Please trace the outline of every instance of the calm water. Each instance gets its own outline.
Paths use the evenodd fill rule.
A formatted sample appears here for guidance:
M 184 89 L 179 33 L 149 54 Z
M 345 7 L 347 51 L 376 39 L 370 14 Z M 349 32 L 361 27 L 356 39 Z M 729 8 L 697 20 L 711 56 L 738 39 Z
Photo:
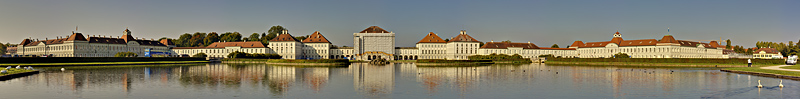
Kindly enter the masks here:
M 0 96 L 4 99 L 52 99 L 91 98 L 96 99 L 125 98 L 164 99 L 185 98 L 194 99 L 269 98 L 312 99 L 316 98 L 337 99 L 370 98 L 406 98 L 410 99 L 429 98 L 467 98 L 476 99 L 519 98 L 542 98 L 546 99 L 561 98 L 581 99 L 590 98 L 751 98 L 773 98 L 800 99 L 800 86 L 798 81 L 783 80 L 784 88 L 777 88 L 779 79 L 721 72 L 714 68 L 646 68 L 624 67 L 570 66 L 551 66 L 535 64 L 527 65 L 500 65 L 465 67 L 416 67 L 412 62 L 382 66 L 374 66 L 366 64 L 354 64 L 348 67 L 331 68 L 325 67 L 305 67 L 277 66 L 254 64 L 211 64 L 192 66 L 126 67 L 108 68 L 75 68 L 64 71 L 53 69 L 31 76 L 0 82 Z M 761 80 L 765 88 L 756 89 L 756 80 Z

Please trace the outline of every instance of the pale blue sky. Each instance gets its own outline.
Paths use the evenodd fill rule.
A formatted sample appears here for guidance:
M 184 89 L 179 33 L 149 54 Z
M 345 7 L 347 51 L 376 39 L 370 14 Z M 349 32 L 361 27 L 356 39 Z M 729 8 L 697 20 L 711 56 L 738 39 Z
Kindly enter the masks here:
M 218 32 L 239 31 L 246 36 L 254 32 L 263 33 L 272 25 L 281 25 L 287 27 L 294 36 L 308 35 L 318 30 L 336 45 L 352 45 L 352 34 L 370 26 L 375 25 L 397 33 L 397 46 L 412 46 L 428 32 L 434 32 L 445 39 L 458 34 L 459 30 L 465 30 L 473 37 L 484 42 L 510 40 L 517 42 L 525 42 L 530 41 L 540 46 L 549 46 L 555 43 L 565 47 L 577 39 L 587 42 L 610 40 L 614 31 L 619 30 L 625 39 L 660 39 L 663 35 L 672 34 L 678 39 L 703 40 L 731 39 L 734 44 L 752 47 L 756 41 L 771 41 L 778 42 L 799 41 L 800 35 L 800 1 L 794 0 L 635 0 L 521 0 L 514 1 L 502 0 L 316 0 L 245 1 L 229 0 L 43 0 L 0 0 L 0 42 L 18 43 L 23 39 L 28 37 L 42 39 L 69 35 L 76 25 L 86 35 L 97 35 L 120 36 L 126 27 L 130 28 L 136 37 L 157 39 L 161 37 L 177 38 L 180 34 L 198 32 Z M 671 33 L 665 32 L 669 26 Z

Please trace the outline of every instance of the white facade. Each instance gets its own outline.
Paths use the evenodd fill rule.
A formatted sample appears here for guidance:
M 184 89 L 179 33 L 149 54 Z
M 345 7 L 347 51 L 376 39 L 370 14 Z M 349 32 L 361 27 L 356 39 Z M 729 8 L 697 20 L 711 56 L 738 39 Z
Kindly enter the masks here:
M 16 55 L 31 55 L 40 56 L 63 57 L 112 57 L 120 52 L 131 52 L 135 53 L 140 57 L 144 57 L 146 49 L 150 49 L 160 51 L 169 51 L 170 47 L 175 46 L 168 44 L 172 42 L 166 40 L 158 41 L 138 39 L 133 38 L 130 31 L 126 29 L 123 36 L 119 38 L 113 38 L 109 36 L 91 36 L 87 38 L 80 33 L 73 33 L 68 37 L 52 39 L 48 39 L 41 41 L 37 40 L 25 39 L 17 48 Z
M 618 31 L 611 41 L 601 42 L 592 42 L 584 43 L 581 41 L 576 41 L 569 47 L 577 49 L 579 59 L 580 58 L 613 58 L 616 53 L 624 53 L 633 58 L 729 58 L 724 55 L 723 56 L 724 46 L 720 46 L 715 40 L 708 43 L 680 40 L 676 40 L 670 35 L 663 36 L 661 40 L 650 39 L 636 40 L 623 40 Z

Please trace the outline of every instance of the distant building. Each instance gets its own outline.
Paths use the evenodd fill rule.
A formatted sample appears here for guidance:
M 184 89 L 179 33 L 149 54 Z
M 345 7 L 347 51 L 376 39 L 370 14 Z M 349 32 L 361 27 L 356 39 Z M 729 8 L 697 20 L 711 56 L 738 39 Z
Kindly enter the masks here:
M 114 55 L 120 52 L 134 52 L 140 57 L 144 57 L 146 48 L 147 49 L 169 51 L 170 47 L 174 47 L 174 45 L 168 45 L 172 42 L 166 39 L 160 41 L 140 39 L 137 39 L 132 36 L 130 30 L 124 29 L 122 37 L 100 36 L 92 36 L 86 37 L 80 33 L 73 32 L 70 36 L 64 37 L 58 37 L 54 39 L 47 39 L 43 40 L 35 39 L 24 39 L 18 46 L 16 52 L 17 55 L 47 56 L 52 57 L 114 57 Z
M 783 58 L 782 54 L 777 50 L 773 48 L 761 48 L 754 51 L 752 57 L 756 59 L 779 59 Z
M 615 55 L 613 54 L 622 53 L 628 54 L 631 58 L 728 58 L 723 56 L 723 51 L 726 46 L 720 46 L 715 40 L 708 43 L 682 40 L 677 40 L 671 35 L 663 36 L 661 40 L 652 39 L 630 40 L 623 40 L 620 33 L 616 32 L 611 40 L 612 41 L 590 42 L 575 41 L 569 48 L 576 48 L 579 58 L 611 58 Z
M 13 55 L 11 56 L 16 55 L 17 47 L 17 45 L 10 45 L 12 46 L 8 46 L 5 50 L 6 50 L 6 53 L 3 54 L 7 55 Z
M 248 42 L 217 42 L 213 43 L 208 46 L 204 47 L 175 47 L 172 49 L 173 53 L 176 53 L 176 55 L 185 56 L 190 56 L 190 57 L 199 53 L 203 53 L 207 55 L 207 57 L 227 57 L 228 54 L 238 51 L 238 52 L 253 53 L 274 53 L 262 43 L 258 41 L 250 41 Z
M 355 59 L 360 60 L 370 60 L 377 59 L 381 58 L 389 60 L 394 60 L 395 48 L 395 33 L 385 30 L 377 26 L 371 26 L 357 33 L 353 33 Z
M 481 47 L 479 53 L 480 55 L 501 54 L 512 55 L 516 54 L 520 55 L 524 58 L 536 58 L 541 55 L 553 55 L 554 57 L 573 58 L 578 55 L 575 48 L 555 48 L 539 47 L 531 42 L 525 43 L 502 42 L 496 42 L 492 41 L 487 43 Z

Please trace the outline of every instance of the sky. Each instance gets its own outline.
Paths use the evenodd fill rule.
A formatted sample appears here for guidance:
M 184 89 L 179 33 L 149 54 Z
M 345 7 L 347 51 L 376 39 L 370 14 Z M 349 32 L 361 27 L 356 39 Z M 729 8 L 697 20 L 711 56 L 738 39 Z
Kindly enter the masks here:
M 272 26 L 277 25 L 285 26 L 293 36 L 309 35 L 318 30 L 335 45 L 344 46 L 353 46 L 352 34 L 371 26 L 377 26 L 396 33 L 396 47 L 411 47 L 428 33 L 433 32 L 443 38 L 450 38 L 458 35 L 460 30 L 466 30 L 469 35 L 483 42 L 496 41 L 531 42 L 539 46 L 549 46 L 555 44 L 565 47 L 577 40 L 586 42 L 609 41 L 617 30 L 626 40 L 641 39 L 659 39 L 665 35 L 673 35 L 676 39 L 689 40 L 709 40 L 730 39 L 734 45 L 742 45 L 746 47 L 754 47 L 757 41 L 784 42 L 800 40 L 800 4 L 800 0 L 275 0 L 91 0 L 0 0 L 0 42 L 16 44 L 27 38 L 42 40 L 68 36 L 78 26 L 78 32 L 89 35 L 121 36 L 126 27 L 132 31 L 132 35 L 138 38 L 157 39 L 162 37 L 177 38 L 183 33 L 206 32 L 230 32 L 237 31 L 248 37 L 251 33 L 264 33 Z

